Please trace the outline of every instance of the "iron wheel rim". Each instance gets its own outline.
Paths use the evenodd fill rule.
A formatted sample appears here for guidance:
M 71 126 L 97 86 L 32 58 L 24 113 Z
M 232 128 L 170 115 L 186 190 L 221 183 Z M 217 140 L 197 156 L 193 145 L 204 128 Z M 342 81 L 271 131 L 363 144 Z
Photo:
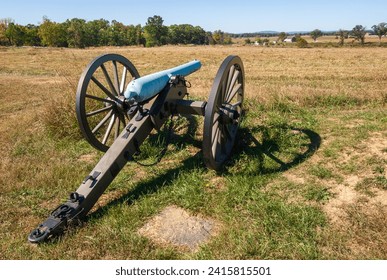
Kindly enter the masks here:
M 221 65 L 218 71 L 213 84 L 205 112 L 203 140 L 203 155 L 206 166 L 211 169 L 219 170 L 230 156 L 234 145 L 237 132 L 243 112 L 242 108 L 244 96 L 244 68 L 241 59 L 237 56 L 228 56 Z M 231 117 L 232 121 L 231 124 L 229 118 L 224 118 L 225 112 L 234 112 Z M 226 123 L 224 119 L 228 120 Z
M 105 54 L 94 59 L 86 68 L 81 76 L 78 85 L 76 97 L 76 110 L 78 123 L 83 135 L 90 144 L 97 149 L 105 152 L 118 136 L 130 119 L 127 113 L 128 109 L 125 104 L 124 96 L 124 92 L 128 83 L 134 78 L 139 78 L 138 72 L 134 66 L 129 60 L 122 56 L 117 54 Z

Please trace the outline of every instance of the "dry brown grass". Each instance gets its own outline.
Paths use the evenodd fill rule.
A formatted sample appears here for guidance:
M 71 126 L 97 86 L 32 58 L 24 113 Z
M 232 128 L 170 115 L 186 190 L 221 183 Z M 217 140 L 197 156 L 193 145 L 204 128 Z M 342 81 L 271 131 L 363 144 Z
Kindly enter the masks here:
M 77 82 L 85 66 L 96 56 L 106 53 L 119 53 L 130 59 L 142 75 L 178 65 L 193 59 L 200 59 L 203 65 L 202 69 L 188 77 L 193 87 L 188 91 L 195 98 L 206 100 L 216 73 L 223 59 L 230 54 L 240 55 L 244 63 L 246 76 L 246 99 L 254 106 L 260 103 L 267 107 L 290 110 L 300 108 L 314 114 L 317 121 L 310 122 L 318 127 L 323 140 L 320 150 L 307 163 L 284 173 L 265 188 L 268 192 L 279 186 L 284 187 L 279 193 L 283 200 L 292 203 L 314 205 L 326 214 L 328 226 L 321 230 L 320 240 L 316 241 L 322 249 L 321 258 L 387 258 L 387 252 L 378 248 L 385 245 L 385 219 L 387 212 L 385 201 L 386 189 L 374 184 L 369 187 L 378 172 L 386 172 L 386 121 L 385 106 L 387 98 L 387 53 L 385 48 L 266 48 L 249 46 L 187 47 L 166 46 L 158 48 L 99 48 L 83 50 L 40 48 L 0 48 L 0 55 L 0 200 L 1 210 L 0 229 L 2 258 L 77 258 L 77 253 L 82 253 L 81 258 L 121 258 L 147 257 L 141 252 L 127 253 L 116 247 L 101 249 L 96 242 L 83 240 L 80 244 L 95 244 L 84 251 L 79 246 L 72 252 L 63 253 L 59 250 L 69 249 L 65 242 L 59 242 L 58 249 L 47 247 L 33 247 L 26 245 L 26 236 L 75 186 L 91 168 L 98 157 L 94 151 L 84 145 L 69 145 L 69 141 L 61 143 L 63 138 L 78 138 L 73 103 Z M 205 176 L 212 188 L 208 195 L 227 191 L 227 182 L 208 172 Z M 311 202 L 303 197 L 303 191 L 308 192 L 312 185 L 323 191 L 327 190 L 327 198 Z M 254 124 L 259 125 L 265 116 L 255 112 L 255 108 L 250 106 Z M 138 174 L 131 174 L 137 183 L 147 173 L 141 170 Z M 289 185 L 302 191 L 293 195 Z M 321 167 L 320 174 L 309 166 Z M 344 223 L 349 226 L 344 230 L 339 226 Z M 89 228 L 79 230 L 91 234 Z M 349 201 L 345 194 L 353 194 Z M 36 201 L 45 201 L 40 206 Z M 301 116 L 294 116 L 294 122 Z M 82 155 L 75 149 L 82 149 Z M 118 190 L 119 195 L 125 192 Z
M 262 103 L 274 97 L 291 99 L 302 105 L 321 95 L 326 96 L 343 95 L 364 101 L 385 98 L 386 75 L 385 66 L 387 54 L 384 48 L 344 48 L 312 49 L 244 47 L 239 46 L 221 47 L 186 47 L 167 46 L 159 48 L 100 48 L 84 50 L 28 48 L 16 49 L 1 49 L 0 54 L 1 59 L 0 71 L 6 92 L 18 90 L 15 86 L 20 86 L 22 93 L 24 88 L 18 83 L 29 83 L 33 85 L 25 90 L 24 94 L 37 98 L 44 99 L 49 90 L 56 97 L 66 89 L 66 93 L 74 92 L 79 76 L 87 64 L 98 55 L 111 52 L 122 54 L 130 59 L 142 75 L 147 74 L 183 63 L 193 59 L 200 59 L 203 65 L 202 70 L 190 76 L 189 79 L 193 85 L 192 92 L 195 96 L 206 98 L 217 70 L 222 60 L 229 54 L 235 54 L 241 56 L 245 65 L 247 97 L 258 98 Z M 12 94 L 3 93 L 5 97 L 11 98 Z M 58 86 L 65 83 L 64 87 Z

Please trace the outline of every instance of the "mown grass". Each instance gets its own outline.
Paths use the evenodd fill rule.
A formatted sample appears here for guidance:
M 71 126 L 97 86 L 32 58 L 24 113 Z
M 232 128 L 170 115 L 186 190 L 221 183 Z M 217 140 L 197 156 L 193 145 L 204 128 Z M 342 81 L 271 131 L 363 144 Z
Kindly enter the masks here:
M 382 49 L 265 49 L 250 47 L 164 47 L 151 49 L 137 48 L 118 48 L 79 50 L 12 48 L 0 50 L 0 96 L 2 101 L 0 113 L 0 186 L 1 190 L 0 259 L 371 259 L 387 257 L 386 229 L 386 149 L 387 117 L 385 108 L 387 81 L 387 53 Z M 75 87 L 82 70 L 93 57 L 106 52 L 121 53 L 130 59 L 142 75 L 176 65 L 196 58 L 202 61 L 203 69 L 189 77 L 191 84 L 190 97 L 205 101 L 220 63 L 229 54 L 240 54 L 245 65 L 246 79 L 246 116 L 241 126 L 236 147 L 231 159 L 220 173 L 205 169 L 200 151 L 203 120 L 198 117 L 176 119 L 171 141 L 167 152 L 159 164 L 147 167 L 130 162 L 106 191 L 82 225 L 70 228 L 63 236 L 38 246 L 29 244 L 26 239 L 28 233 L 77 187 L 103 154 L 94 150 L 81 138 L 76 124 L 74 104 Z M 219 224 L 216 235 L 196 251 L 158 244 L 139 234 L 138 230 L 150 219 L 169 205 L 178 205 L 193 214 L 209 217 Z M 142 148 L 142 154 L 136 159 L 143 163 L 152 163 L 165 141 L 166 133 L 152 135 Z M 348 190 L 353 195 L 346 198 L 341 190 Z

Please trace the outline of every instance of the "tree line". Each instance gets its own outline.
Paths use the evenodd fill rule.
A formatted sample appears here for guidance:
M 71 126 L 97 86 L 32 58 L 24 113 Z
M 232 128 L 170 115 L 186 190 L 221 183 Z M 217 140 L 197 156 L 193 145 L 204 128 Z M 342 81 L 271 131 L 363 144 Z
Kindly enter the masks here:
M 40 25 L 29 24 L 24 26 L 16 23 L 11 19 L 0 19 L 0 45 L 7 46 L 38 46 L 61 47 L 70 47 L 79 48 L 105 46 L 122 46 L 141 45 L 149 47 L 158 46 L 168 44 L 193 44 L 197 45 L 220 44 L 226 44 L 231 43 L 231 37 L 220 30 L 213 32 L 205 31 L 201 26 L 193 26 L 189 24 L 177 24 L 169 26 L 165 26 L 162 17 L 156 15 L 148 18 L 145 26 L 137 25 L 125 25 L 122 23 L 114 20 L 110 22 L 104 19 L 88 21 L 77 18 L 69 19 L 64 22 L 60 23 L 55 22 L 45 17 Z
M 177 24 L 169 26 L 165 26 L 162 17 L 156 15 L 149 18 L 144 26 L 139 25 L 126 25 L 114 20 L 110 22 L 104 19 L 88 21 L 77 18 L 69 19 L 64 22 L 60 23 L 55 22 L 46 17 L 43 18 L 43 22 L 39 25 L 28 24 L 24 26 L 16 23 L 11 19 L 0 19 L 0 45 L 7 46 L 38 46 L 61 47 L 70 47 L 79 48 L 105 46 L 121 46 L 142 45 L 148 47 L 159 46 L 167 44 L 192 44 L 199 45 L 232 44 L 232 38 L 251 37 L 257 36 L 270 37 L 277 36 L 280 43 L 289 35 L 284 32 L 280 32 L 269 31 L 261 33 L 254 33 L 232 34 L 217 30 L 213 32 L 205 31 L 201 26 L 193 26 L 189 24 Z M 318 29 L 308 32 L 303 33 L 302 35 L 309 35 L 316 41 L 318 37 L 325 35 L 336 35 L 340 44 L 344 44 L 344 40 L 350 36 L 364 44 L 366 32 L 370 32 L 378 36 L 380 41 L 382 37 L 387 35 L 387 23 L 383 22 L 372 26 L 372 30 L 367 30 L 363 25 L 357 25 L 351 30 L 340 30 L 336 32 L 323 32 Z
M 339 39 L 339 44 L 342 45 L 344 44 L 344 40 L 350 37 L 351 37 L 358 41 L 363 45 L 365 43 L 365 39 L 366 35 L 368 32 L 379 37 L 379 41 L 381 44 L 381 39 L 382 37 L 387 35 L 387 23 L 383 22 L 372 26 L 372 30 L 367 30 L 365 29 L 367 28 L 362 25 L 357 25 L 350 30 L 345 30 L 341 29 L 333 34 Z M 310 31 L 310 35 L 315 42 L 317 41 L 317 38 L 323 36 L 324 34 L 321 30 L 317 29 L 316 29 L 311 32 Z
M 298 33 L 294 32 L 290 33 L 282 32 L 267 31 L 262 33 L 248 33 L 241 34 L 240 38 L 245 36 L 247 34 L 251 36 L 254 34 L 260 34 L 259 38 L 255 40 L 255 44 L 263 45 L 278 44 L 283 44 L 286 40 L 290 40 L 298 46 L 301 47 L 308 47 L 308 42 L 302 37 L 309 36 L 316 42 L 319 37 L 326 36 L 335 36 L 339 40 L 338 44 L 342 46 L 344 45 L 345 39 L 351 38 L 354 40 L 351 42 L 357 41 L 364 45 L 367 33 L 378 37 L 380 47 L 382 44 L 382 37 L 387 35 L 387 23 L 383 22 L 372 26 L 372 30 L 366 30 L 366 27 L 361 25 L 357 25 L 350 30 L 345 30 L 341 29 L 337 31 L 328 32 L 324 32 L 318 29 L 308 32 L 304 32 Z M 245 38 L 245 44 L 251 44 L 252 42 L 250 38 Z M 277 41 L 270 41 L 269 36 L 270 38 L 277 37 Z

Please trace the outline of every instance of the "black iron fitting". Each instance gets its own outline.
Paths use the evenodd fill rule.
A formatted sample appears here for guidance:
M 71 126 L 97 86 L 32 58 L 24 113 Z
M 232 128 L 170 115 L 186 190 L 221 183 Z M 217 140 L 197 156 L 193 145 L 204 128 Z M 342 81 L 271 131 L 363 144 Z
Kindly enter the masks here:
M 149 114 L 149 110 L 148 109 L 144 109 L 140 104 L 138 107 L 138 113 L 135 118 L 136 121 L 138 122 L 142 120 L 145 116 Z
M 64 218 L 73 210 L 72 208 L 65 204 L 61 205 L 52 212 L 51 215 L 55 218 L 63 219 Z
M 182 83 L 185 84 L 185 80 L 183 76 L 179 75 L 174 75 L 176 76 L 171 76 L 169 82 L 171 84 L 174 86 L 178 85 L 180 82 L 184 82 Z
M 95 181 L 97 178 L 97 177 L 102 173 L 98 171 L 94 171 L 93 174 L 88 174 L 90 175 L 86 176 L 82 183 L 84 184 L 89 180 Z
M 73 193 L 70 193 L 69 198 L 70 201 L 74 203 L 79 202 L 79 203 L 83 201 L 85 198 L 84 196 L 79 194 L 80 193 L 75 192 L 71 192 Z
M 68 224 L 72 220 L 82 213 L 82 209 L 80 206 L 80 202 L 83 196 L 78 195 L 77 201 L 72 201 L 71 198 L 72 195 L 74 200 L 74 193 L 71 193 L 69 201 L 59 206 L 51 212 L 50 216 L 41 224 L 37 228 L 32 231 L 28 237 L 28 240 L 32 243 L 39 243 L 45 240 L 55 233 L 63 230 Z
M 228 105 L 223 105 L 219 110 L 220 116 L 219 121 L 223 124 L 235 123 L 233 122 L 238 119 L 240 115 L 238 111 L 234 109 L 234 107 L 230 105 L 226 104 Z
M 138 110 L 138 106 L 139 106 L 136 102 L 132 102 L 126 99 L 123 102 L 125 103 L 124 107 L 124 111 L 126 111 L 126 114 L 129 118 L 130 119 L 134 117 Z

